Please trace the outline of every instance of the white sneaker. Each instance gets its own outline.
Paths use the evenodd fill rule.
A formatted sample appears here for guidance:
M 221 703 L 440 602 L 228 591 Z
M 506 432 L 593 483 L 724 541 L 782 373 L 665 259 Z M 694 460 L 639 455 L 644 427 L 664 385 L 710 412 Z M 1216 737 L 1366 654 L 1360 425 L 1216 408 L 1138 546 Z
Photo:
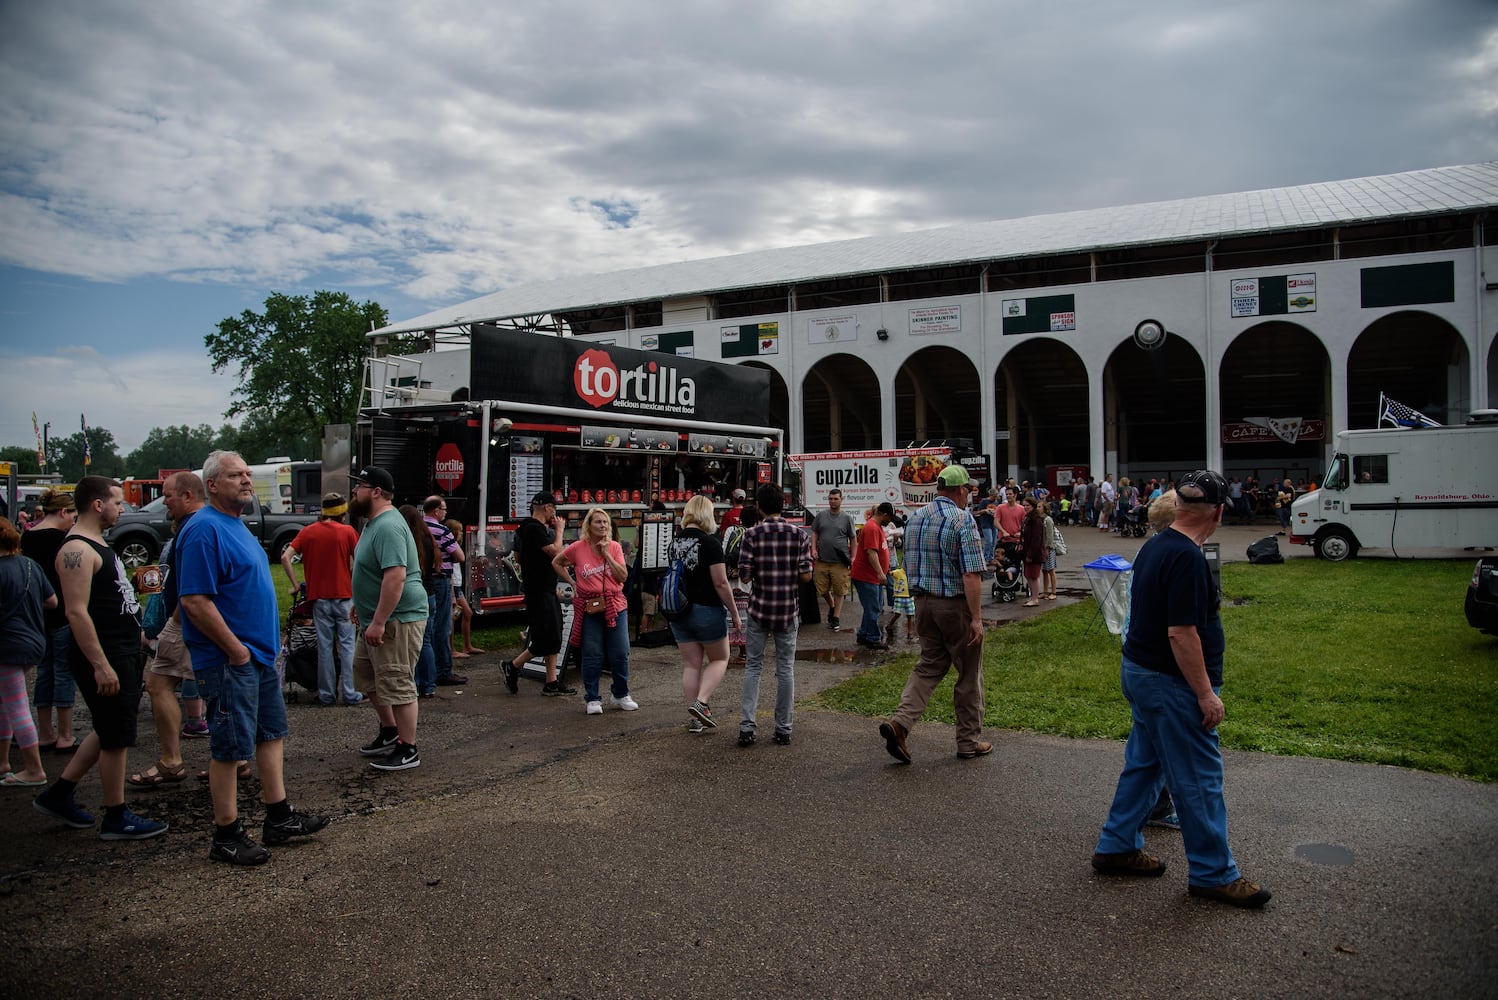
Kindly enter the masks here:
M 603 714 L 603 706 L 601 701 L 586 701 L 586 712 L 588 715 Z
M 610 700 L 611 705 L 623 711 L 636 711 L 639 707 L 638 703 L 631 696 L 626 695 L 621 698 L 616 698 L 611 695 Z

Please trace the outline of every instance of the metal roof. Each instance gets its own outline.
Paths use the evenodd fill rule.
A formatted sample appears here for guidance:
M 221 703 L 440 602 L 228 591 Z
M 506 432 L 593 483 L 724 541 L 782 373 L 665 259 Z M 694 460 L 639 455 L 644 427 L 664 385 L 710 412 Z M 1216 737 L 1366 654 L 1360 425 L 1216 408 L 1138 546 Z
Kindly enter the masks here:
M 1197 240 L 1498 208 L 1498 161 L 1338 181 L 962 225 L 642 267 L 599 274 L 571 276 L 521 285 L 386 326 L 372 335 L 448 328 L 473 323 L 659 299 L 669 300 L 743 288 L 798 283 L 859 274 Z

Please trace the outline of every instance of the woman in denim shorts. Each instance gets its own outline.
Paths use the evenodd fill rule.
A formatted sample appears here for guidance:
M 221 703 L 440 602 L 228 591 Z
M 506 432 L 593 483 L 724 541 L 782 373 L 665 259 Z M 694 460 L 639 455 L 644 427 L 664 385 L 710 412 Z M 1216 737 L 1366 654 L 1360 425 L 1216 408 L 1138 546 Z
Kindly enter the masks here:
M 726 674 L 729 654 L 728 625 L 730 617 L 736 630 L 742 630 L 742 621 L 727 578 L 726 561 L 721 542 L 716 535 L 716 526 L 711 499 L 699 494 L 686 503 L 682 517 L 683 530 L 673 545 L 673 560 L 680 558 L 687 568 L 683 589 L 690 605 L 685 615 L 669 624 L 683 659 L 683 696 L 688 706 L 690 733 L 701 733 L 707 728 L 716 728 L 708 702 Z

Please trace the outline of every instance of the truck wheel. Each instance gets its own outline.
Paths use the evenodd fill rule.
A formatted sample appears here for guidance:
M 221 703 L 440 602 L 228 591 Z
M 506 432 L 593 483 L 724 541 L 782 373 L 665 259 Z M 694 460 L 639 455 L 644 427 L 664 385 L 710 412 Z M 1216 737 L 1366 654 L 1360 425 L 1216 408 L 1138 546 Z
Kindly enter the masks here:
M 117 545 L 117 550 L 123 563 L 127 569 L 132 570 L 144 565 L 148 565 L 155 561 L 157 554 L 157 548 L 142 536 L 133 536 L 124 540 Z
M 1358 548 L 1357 544 L 1350 534 L 1344 528 L 1328 528 L 1317 534 L 1314 543 L 1315 553 L 1317 557 L 1333 562 L 1346 560 L 1355 556 Z

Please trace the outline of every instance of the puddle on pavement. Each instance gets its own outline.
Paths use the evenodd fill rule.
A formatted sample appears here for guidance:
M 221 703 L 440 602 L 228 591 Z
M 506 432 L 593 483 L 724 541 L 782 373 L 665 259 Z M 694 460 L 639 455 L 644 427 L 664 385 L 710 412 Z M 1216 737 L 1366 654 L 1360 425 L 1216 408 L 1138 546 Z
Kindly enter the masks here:
M 1293 852 L 1297 858 L 1317 864 L 1331 866 L 1350 866 L 1355 860 L 1355 853 L 1350 849 L 1337 844 L 1314 843 L 1298 845 Z

